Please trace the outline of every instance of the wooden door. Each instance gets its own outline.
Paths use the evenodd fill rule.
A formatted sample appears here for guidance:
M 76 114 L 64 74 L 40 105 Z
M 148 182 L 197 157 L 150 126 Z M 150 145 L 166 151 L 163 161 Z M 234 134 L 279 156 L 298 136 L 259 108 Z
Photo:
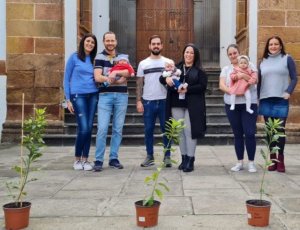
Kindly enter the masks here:
M 193 42 L 194 38 L 193 33 L 193 0 L 136 0 L 136 12 L 137 16 L 136 25 L 136 32 L 137 38 L 136 51 L 137 63 L 151 54 L 148 48 L 149 41 L 149 37 L 155 34 L 161 35 L 163 42 L 163 46 L 164 46 L 162 54 L 167 57 L 172 59 L 177 63 L 182 57 L 182 53 L 184 46 L 188 43 Z

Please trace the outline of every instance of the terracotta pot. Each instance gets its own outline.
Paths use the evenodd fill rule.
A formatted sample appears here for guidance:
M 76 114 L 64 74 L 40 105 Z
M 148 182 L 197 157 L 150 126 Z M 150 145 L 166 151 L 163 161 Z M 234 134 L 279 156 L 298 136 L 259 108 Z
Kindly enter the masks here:
M 270 214 L 271 202 L 264 200 L 249 200 L 245 202 L 247 207 L 248 223 L 249 225 L 262 227 L 270 225 L 269 224 L 269 218 Z
M 143 206 L 143 201 L 141 200 L 136 202 L 135 201 L 136 213 L 136 217 L 137 225 L 141 227 L 149 227 L 156 226 L 158 222 L 158 220 L 159 208 L 161 203 L 158 201 L 154 201 L 154 202 L 153 206 Z
M 20 202 L 14 203 L 16 202 L 12 202 L 4 205 L 3 206 L 5 221 L 5 228 L 8 230 L 16 230 L 26 228 L 29 224 L 29 215 L 31 206 L 31 202 L 22 202 L 22 208 Z

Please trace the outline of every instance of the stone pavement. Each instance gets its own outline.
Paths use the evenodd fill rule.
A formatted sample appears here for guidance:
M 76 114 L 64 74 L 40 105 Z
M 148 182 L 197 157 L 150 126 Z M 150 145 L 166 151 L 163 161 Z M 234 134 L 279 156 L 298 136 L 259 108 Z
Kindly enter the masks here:
M 134 201 L 144 198 L 146 188 L 143 182 L 144 177 L 152 172 L 153 168 L 142 168 L 138 166 L 145 156 L 144 146 L 129 147 L 123 145 L 120 150 L 120 159 L 126 168 L 120 170 L 108 168 L 106 160 L 103 172 L 92 172 L 76 171 L 72 170 L 73 158 L 73 147 L 60 147 L 52 146 L 44 148 L 44 155 L 37 163 L 41 170 L 32 174 L 37 180 L 28 185 L 27 189 L 28 195 L 26 200 L 32 201 L 30 224 L 27 229 L 34 230 L 120 229 L 125 230 L 142 229 L 136 226 Z M 171 191 L 167 193 L 161 206 L 158 226 L 151 229 L 173 230 L 214 229 L 230 230 L 241 229 L 254 229 L 254 227 L 248 226 L 245 203 L 247 199 L 258 198 L 259 183 L 262 173 L 261 169 L 256 173 L 250 173 L 246 170 L 236 173 L 229 171 L 235 162 L 233 146 L 198 146 L 196 156 L 195 171 L 190 173 L 183 173 L 176 168 L 166 169 L 163 173 L 168 180 Z M 286 145 L 286 158 L 287 172 L 283 174 L 276 172 L 269 172 L 266 178 L 267 182 L 266 191 L 273 196 L 266 198 L 272 202 L 270 225 L 266 229 L 278 230 L 286 229 L 293 230 L 300 229 L 300 145 Z M 12 179 L 16 176 L 14 172 L 10 170 L 11 166 L 18 163 L 19 146 L 0 145 L 0 206 L 9 201 L 4 183 L 8 178 Z M 258 146 L 256 160 L 259 164 L 262 160 L 259 151 L 262 147 Z M 0 211 L 0 229 L 3 229 L 3 212 Z M 174 157 L 179 160 L 178 150 Z M 156 153 L 162 150 L 156 147 Z M 94 153 L 93 147 L 90 153 Z

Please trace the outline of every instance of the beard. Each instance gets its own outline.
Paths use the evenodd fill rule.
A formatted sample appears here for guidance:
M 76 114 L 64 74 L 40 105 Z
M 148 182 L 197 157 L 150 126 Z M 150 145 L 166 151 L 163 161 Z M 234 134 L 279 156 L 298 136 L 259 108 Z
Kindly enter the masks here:
M 116 47 L 114 46 L 105 46 L 105 48 L 106 50 L 112 52 L 110 51 L 114 51 Z
M 152 54 L 157 56 L 160 55 L 161 51 L 162 50 L 151 50 L 151 52 Z

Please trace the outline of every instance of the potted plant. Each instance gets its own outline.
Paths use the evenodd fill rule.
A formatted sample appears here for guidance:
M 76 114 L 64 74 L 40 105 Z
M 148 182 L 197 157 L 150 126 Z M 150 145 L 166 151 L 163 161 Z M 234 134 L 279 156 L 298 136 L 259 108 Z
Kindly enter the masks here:
M 263 163 L 261 166 L 263 170 L 263 174 L 260 183 L 260 190 L 259 188 L 260 195 L 260 199 L 254 199 L 246 201 L 248 220 L 248 224 L 254 226 L 259 226 L 261 227 L 269 225 L 269 218 L 270 214 L 271 202 L 262 199 L 264 193 L 266 194 L 264 189 L 266 172 L 268 171 L 268 167 L 274 164 L 270 158 L 271 153 L 278 153 L 279 148 L 276 144 L 279 138 L 285 136 L 284 132 L 279 131 L 285 128 L 281 126 L 283 121 L 279 119 L 273 119 L 269 118 L 267 122 L 266 122 L 264 126 L 265 138 L 263 141 L 265 145 L 265 149 L 261 149 L 260 152 L 263 159 Z
M 43 136 L 46 126 L 45 113 L 45 109 L 34 109 L 34 116 L 31 117 L 24 121 L 24 109 L 22 109 L 22 129 L 20 161 L 20 165 L 15 165 L 13 168 L 19 176 L 19 180 L 6 182 L 6 187 L 8 188 L 9 194 L 13 199 L 14 201 L 10 203 L 3 205 L 4 214 L 5 220 L 5 227 L 10 230 L 21 229 L 27 227 L 29 223 L 29 216 L 31 204 L 30 202 L 23 201 L 23 197 L 27 195 L 25 188 L 28 183 L 37 179 L 29 177 L 30 172 L 37 170 L 36 168 L 32 167 L 32 163 L 42 156 L 42 154 L 40 150 L 42 146 L 44 146 Z M 23 147 L 27 148 L 27 153 L 23 154 Z
M 158 158 L 160 159 L 156 163 L 156 170 L 149 176 L 144 179 L 145 184 L 150 187 L 150 194 L 146 195 L 144 199 L 135 202 L 136 212 L 136 217 L 137 225 L 141 227 L 151 227 L 157 225 L 158 221 L 158 216 L 160 204 L 159 200 L 155 200 L 156 197 L 162 201 L 164 195 L 164 191 L 168 192 L 169 188 L 166 183 L 168 182 L 166 178 L 160 176 L 162 171 L 165 167 L 165 164 L 163 160 L 165 155 L 166 151 L 174 152 L 176 148 L 169 147 L 172 143 L 179 144 L 179 140 L 180 134 L 184 127 L 183 121 L 182 119 L 178 120 L 174 119 L 175 118 L 170 118 L 170 120 L 166 122 L 166 126 L 164 135 L 168 138 L 168 144 L 163 149 L 163 155 Z M 171 159 L 172 163 L 177 163 L 177 162 Z M 158 144 L 163 145 L 162 142 Z

